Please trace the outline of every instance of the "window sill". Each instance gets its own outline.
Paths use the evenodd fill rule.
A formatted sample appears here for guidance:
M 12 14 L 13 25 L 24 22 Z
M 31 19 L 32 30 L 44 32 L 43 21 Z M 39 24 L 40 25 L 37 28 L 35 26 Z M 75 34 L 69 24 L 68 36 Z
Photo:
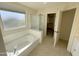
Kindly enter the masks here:
M 17 27 L 6 29 L 4 29 L 4 31 L 8 31 L 15 30 L 23 28 L 26 28 L 26 26 L 19 26 L 21 27 Z

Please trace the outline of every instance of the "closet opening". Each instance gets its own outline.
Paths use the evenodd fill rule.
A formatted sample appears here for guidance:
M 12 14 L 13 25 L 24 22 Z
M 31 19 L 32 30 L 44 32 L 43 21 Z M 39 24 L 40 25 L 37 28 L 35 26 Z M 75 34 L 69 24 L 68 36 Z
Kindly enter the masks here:
M 47 14 L 47 35 L 52 36 L 54 35 L 54 25 L 56 13 L 50 13 L 52 14 Z

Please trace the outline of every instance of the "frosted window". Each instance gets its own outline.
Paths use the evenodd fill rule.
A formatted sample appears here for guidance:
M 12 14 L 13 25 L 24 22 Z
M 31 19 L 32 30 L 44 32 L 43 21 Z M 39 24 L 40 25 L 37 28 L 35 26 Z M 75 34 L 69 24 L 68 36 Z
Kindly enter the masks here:
M 16 27 L 17 28 L 18 27 L 25 26 L 25 14 L 21 13 L 13 12 L 8 11 L 0 10 L 0 12 L 3 24 L 5 30 L 6 29 L 15 28 Z

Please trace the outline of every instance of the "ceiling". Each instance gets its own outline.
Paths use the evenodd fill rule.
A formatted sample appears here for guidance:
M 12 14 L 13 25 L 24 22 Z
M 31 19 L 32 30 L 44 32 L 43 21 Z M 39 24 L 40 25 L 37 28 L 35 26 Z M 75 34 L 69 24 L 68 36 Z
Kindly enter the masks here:
M 65 6 L 69 4 L 76 4 L 73 2 L 18 2 L 21 4 L 31 8 L 37 10 L 45 9 L 48 8 L 52 8 Z

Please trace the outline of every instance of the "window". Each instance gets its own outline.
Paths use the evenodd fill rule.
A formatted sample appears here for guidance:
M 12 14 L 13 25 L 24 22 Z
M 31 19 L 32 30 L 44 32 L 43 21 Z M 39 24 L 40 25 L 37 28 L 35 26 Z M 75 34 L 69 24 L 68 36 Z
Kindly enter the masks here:
M 21 13 L 8 11 L 0 10 L 1 17 L 3 24 L 3 25 L 4 30 L 11 29 L 20 28 L 21 27 L 25 27 L 25 14 Z

